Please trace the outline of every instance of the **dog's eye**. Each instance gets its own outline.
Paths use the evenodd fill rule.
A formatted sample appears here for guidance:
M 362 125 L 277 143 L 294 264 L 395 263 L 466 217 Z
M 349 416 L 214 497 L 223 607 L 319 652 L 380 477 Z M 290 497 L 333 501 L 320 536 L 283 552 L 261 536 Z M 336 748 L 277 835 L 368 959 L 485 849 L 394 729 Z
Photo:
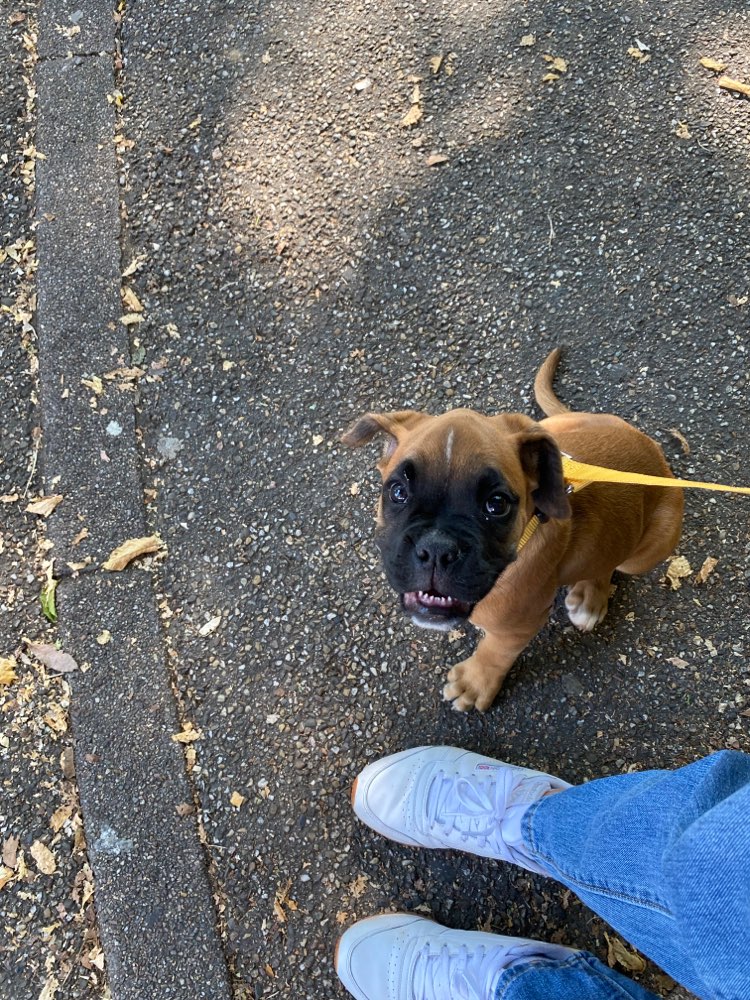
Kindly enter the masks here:
M 388 493 L 392 502 L 396 504 L 403 504 L 407 502 L 409 494 L 406 486 L 400 482 L 396 482 L 390 485 Z
M 509 499 L 501 494 L 497 494 L 488 498 L 485 502 L 483 508 L 483 512 L 486 516 L 494 518 L 505 518 L 511 513 L 512 505 Z

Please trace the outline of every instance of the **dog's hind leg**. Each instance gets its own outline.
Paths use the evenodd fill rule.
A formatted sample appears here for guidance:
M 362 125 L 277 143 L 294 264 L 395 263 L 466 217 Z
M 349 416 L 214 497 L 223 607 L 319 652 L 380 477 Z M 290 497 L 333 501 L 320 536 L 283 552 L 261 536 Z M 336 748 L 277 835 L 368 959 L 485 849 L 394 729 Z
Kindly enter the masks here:
M 639 543 L 634 551 L 616 568 L 621 572 L 631 575 L 636 575 L 648 572 L 665 559 L 673 552 L 680 538 L 684 503 L 682 489 L 665 489 L 663 496 L 653 511 Z

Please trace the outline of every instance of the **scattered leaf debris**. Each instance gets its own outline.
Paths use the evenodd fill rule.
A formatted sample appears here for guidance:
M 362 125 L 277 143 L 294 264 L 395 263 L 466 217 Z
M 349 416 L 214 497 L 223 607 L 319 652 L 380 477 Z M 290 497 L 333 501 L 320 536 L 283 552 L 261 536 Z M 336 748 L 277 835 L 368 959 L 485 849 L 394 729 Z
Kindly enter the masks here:
M 645 970 L 646 966 L 645 960 L 637 953 L 628 949 L 623 941 L 614 935 L 610 935 L 605 932 L 605 936 L 608 947 L 608 964 L 612 969 L 617 964 L 631 972 L 641 972 Z
M 202 738 L 203 734 L 201 730 L 196 730 L 191 722 L 186 722 L 183 727 L 183 729 L 180 733 L 174 734 L 171 737 L 173 741 L 183 744 L 188 744 L 196 741 Z
M 418 104 L 413 104 L 407 113 L 403 117 L 400 122 L 400 126 L 403 128 L 409 128 L 417 124 L 423 118 L 423 112 L 421 106 Z
M 687 559 L 683 556 L 678 556 L 671 559 L 666 571 L 665 580 L 669 581 L 672 590 L 678 590 L 682 585 L 682 581 L 691 575 L 693 571 Z
M 78 664 L 74 658 L 52 644 L 26 641 L 26 645 L 29 652 L 46 667 L 57 674 L 70 673 L 78 669 Z
M 129 539 L 114 549 L 110 554 L 108 558 L 102 565 L 102 569 L 113 572 L 120 571 L 136 558 L 142 555 L 157 552 L 164 548 L 164 543 L 158 534 Z
M 122 273 L 122 277 L 129 277 L 142 267 L 147 259 L 147 255 L 144 253 L 136 255 L 130 263 L 126 267 Z
M 717 558 L 709 556 L 704 561 L 700 569 L 694 579 L 694 583 L 699 585 L 705 583 L 708 578 L 713 572 L 719 561 Z
M 738 93 L 747 97 L 750 97 L 750 85 L 725 76 L 721 76 L 718 81 L 718 87 Z
M 39 515 L 46 518 L 53 512 L 63 499 L 61 493 L 33 499 L 25 508 L 26 512 Z
M 716 60 L 710 57 L 702 57 L 699 61 L 702 66 L 716 73 L 722 73 L 727 69 L 727 64 L 721 61 Z
M 648 63 L 651 59 L 651 54 L 648 52 L 637 46 L 632 46 L 627 49 L 627 54 L 636 61 L 642 63 Z
M 536 43 L 536 36 L 533 34 L 527 34 L 522 36 L 520 42 L 520 47 L 533 47 Z
M 277 889 L 275 894 L 273 907 L 274 913 L 280 923 L 286 923 L 287 919 L 285 908 L 291 911 L 296 911 L 298 908 L 296 902 L 288 896 L 292 882 L 290 878 L 285 885 Z
M 14 656 L 8 657 L 0 657 L 0 686 L 12 684 L 17 678 L 16 668 L 18 664 Z
M 29 852 L 34 860 L 38 869 L 42 874 L 51 875 L 56 871 L 57 863 L 54 855 L 45 844 L 38 840 L 32 844 Z
M 688 441 L 678 428 L 669 428 L 668 433 L 674 437 L 680 444 L 683 454 L 690 455 L 691 450 Z
M 198 630 L 200 636 L 204 637 L 214 632 L 218 628 L 221 623 L 222 619 L 221 615 L 214 616 L 208 621 Z

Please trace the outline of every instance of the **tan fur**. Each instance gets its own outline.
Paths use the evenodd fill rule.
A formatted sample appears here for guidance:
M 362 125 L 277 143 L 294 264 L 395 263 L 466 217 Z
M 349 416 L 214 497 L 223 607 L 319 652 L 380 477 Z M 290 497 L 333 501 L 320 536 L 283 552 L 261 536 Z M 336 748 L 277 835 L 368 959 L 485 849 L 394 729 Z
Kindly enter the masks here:
M 615 569 L 631 574 L 646 573 L 672 552 L 681 534 L 683 491 L 669 488 L 592 484 L 570 498 L 571 517 L 546 521 L 502 574 L 489 594 L 476 605 L 470 620 L 485 632 L 473 655 L 449 670 L 443 696 L 458 710 L 489 709 L 515 659 L 544 625 L 558 588 L 569 587 L 566 604 L 572 622 L 587 632 L 606 615 L 611 576 Z M 551 383 L 560 352 L 551 353 L 537 375 L 535 390 L 540 407 L 552 414 L 538 423 L 519 413 L 488 417 L 469 410 L 455 410 L 436 417 L 413 413 L 368 416 L 357 422 L 343 440 L 355 446 L 384 430 L 389 440 L 379 466 L 384 479 L 406 457 L 415 455 L 439 469 L 446 460 L 446 435 L 453 430 L 450 476 L 464 477 L 494 461 L 520 497 L 525 498 L 526 516 L 517 518 L 516 542 L 533 510 L 534 473 L 525 469 L 519 455 L 519 445 L 534 435 L 551 435 L 560 450 L 585 463 L 661 476 L 672 474 L 657 443 L 616 416 L 569 412 L 553 393 Z

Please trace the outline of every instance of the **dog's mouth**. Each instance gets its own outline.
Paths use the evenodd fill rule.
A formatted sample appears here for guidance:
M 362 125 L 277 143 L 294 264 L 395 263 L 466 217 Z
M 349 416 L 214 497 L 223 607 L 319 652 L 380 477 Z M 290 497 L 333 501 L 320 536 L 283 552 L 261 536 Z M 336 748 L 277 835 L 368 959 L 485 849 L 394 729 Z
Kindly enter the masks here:
M 434 590 L 406 592 L 401 595 L 401 602 L 405 612 L 411 616 L 413 622 L 422 627 L 443 630 L 449 630 L 465 621 L 471 613 L 473 607 L 471 603 L 440 593 Z

